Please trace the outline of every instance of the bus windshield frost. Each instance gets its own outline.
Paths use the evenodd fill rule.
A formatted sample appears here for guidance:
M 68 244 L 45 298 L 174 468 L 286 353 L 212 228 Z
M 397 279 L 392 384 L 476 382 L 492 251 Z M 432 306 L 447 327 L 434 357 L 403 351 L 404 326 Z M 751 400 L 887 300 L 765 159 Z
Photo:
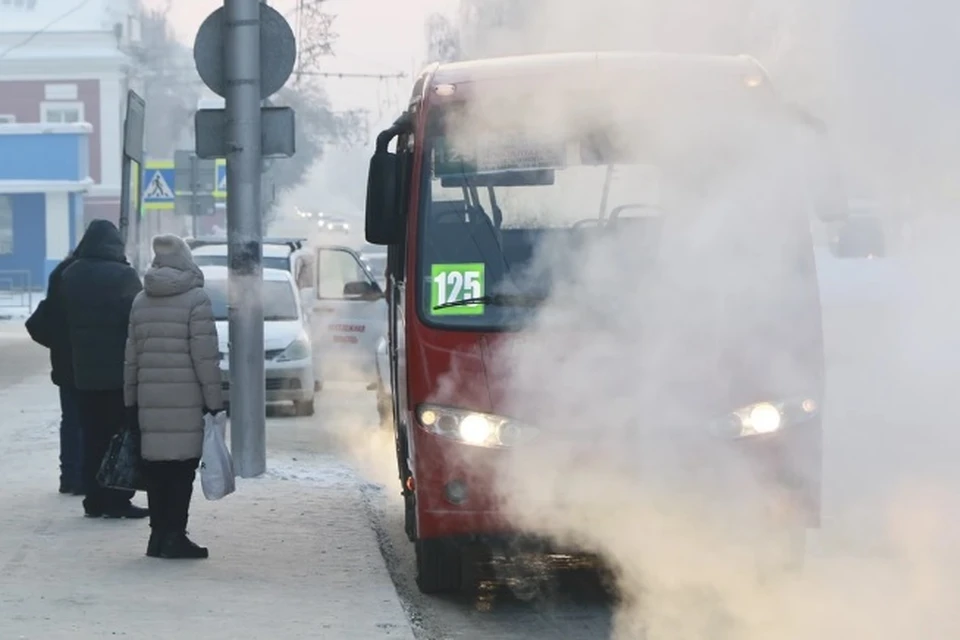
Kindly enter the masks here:
M 778 234 L 792 234 L 799 251 L 806 252 L 808 200 L 801 169 L 788 180 L 775 176 L 779 210 L 758 212 L 751 203 L 769 184 L 761 184 L 724 197 L 742 202 L 721 213 L 703 204 L 748 172 L 770 167 L 773 156 L 783 156 L 786 145 L 801 150 L 806 132 L 765 87 L 743 84 L 712 93 L 708 107 L 699 94 L 662 93 L 653 105 L 628 95 L 617 103 L 590 110 L 569 108 L 586 102 L 577 95 L 517 114 L 516 105 L 530 100 L 455 101 L 436 107 L 428 121 L 421 174 L 416 256 L 419 318 L 429 326 L 456 330 L 499 331 L 523 326 L 543 299 L 548 298 L 563 267 L 556 255 L 582 247 L 584 239 L 596 240 L 598 228 L 618 229 L 620 251 L 637 250 L 646 260 L 655 260 L 664 246 L 691 229 L 709 227 L 716 246 L 731 252 L 748 239 L 744 227 L 752 227 L 754 236 L 773 224 Z M 794 183 L 796 198 L 784 197 L 785 181 Z M 710 223 L 705 216 L 722 216 L 725 224 Z M 544 262 L 544 246 L 554 257 L 551 265 Z M 771 263 L 783 263 L 782 256 L 769 255 Z

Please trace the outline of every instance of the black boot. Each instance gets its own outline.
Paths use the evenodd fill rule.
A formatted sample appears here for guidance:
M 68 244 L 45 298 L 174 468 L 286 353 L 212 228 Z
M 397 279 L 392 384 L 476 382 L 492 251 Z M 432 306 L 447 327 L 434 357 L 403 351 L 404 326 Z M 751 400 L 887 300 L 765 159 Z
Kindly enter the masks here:
M 110 519 L 142 519 L 149 516 L 149 509 L 137 506 L 128 503 L 124 506 L 105 510 L 101 513 L 102 517 Z
M 191 541 L 187 536 L 185 532 L 169 533 L 163 539 L 160 551 L 160 557 L 167 559 L 205 559 L 209 557 L 208 549 L 200 546 Z
M 59 494 L 68 494 L 75 493 L 76 490 L 72 484 L 61 478 L 59 485 Z
M 165 532 L 155 529 L 151 529 L 151 533 L 149 539 L 146 552 L 147 557 L 157 558 L 161 557 L 161 550 L 165 535 Z

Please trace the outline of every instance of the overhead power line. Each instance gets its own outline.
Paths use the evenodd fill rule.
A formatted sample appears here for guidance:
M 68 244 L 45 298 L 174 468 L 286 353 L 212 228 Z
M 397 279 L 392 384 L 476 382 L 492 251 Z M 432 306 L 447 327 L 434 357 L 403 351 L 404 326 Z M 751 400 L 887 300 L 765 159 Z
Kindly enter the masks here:
M 39 29 L 31 33 L 24 39 L 12 45 L 0 53 L 0 59 L 2 59 L 12 52 L 28 44 L 37 37 L 44 33 L 57 24 L 80 10 L 92 1 L 90 0 L 82 0 L 72 8 L 61 14 Z

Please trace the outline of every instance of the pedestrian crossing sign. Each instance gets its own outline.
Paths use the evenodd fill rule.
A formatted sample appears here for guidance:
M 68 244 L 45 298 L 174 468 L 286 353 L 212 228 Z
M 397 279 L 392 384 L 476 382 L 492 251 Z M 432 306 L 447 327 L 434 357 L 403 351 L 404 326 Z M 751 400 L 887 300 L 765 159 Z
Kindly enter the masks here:
M 225 159 L 218 159 L 216 162 L 216 185 L 214 193 L 214 196 L 218 198 L 225 198 L 227 189 L 226 172 L 226 163 Z
M 160 170 L 156 170 L 148 183 L 147 189 L 144 198 L 152 200 L 164 200 L 174 197 L 169 185 Z
M 149 161 L 145 163 L 141 185 L 143 210 L 173 210 L 175 205 L 174 165 L 172 161 Z

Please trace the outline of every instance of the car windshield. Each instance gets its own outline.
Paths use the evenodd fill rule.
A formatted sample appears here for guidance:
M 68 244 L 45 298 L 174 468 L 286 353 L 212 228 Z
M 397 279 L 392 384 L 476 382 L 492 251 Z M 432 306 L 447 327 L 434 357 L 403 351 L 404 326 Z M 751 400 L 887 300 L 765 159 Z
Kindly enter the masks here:
M 227 256 L 223 254 L 217 254 L 215 255 L 195 255 L 194 260 L 198 266 L 228 266 Z M 279 270 L 290 271 L 290 260 L 285 257 L 272 257 L 264 256 L 262 260 L 262 268 L 281 269 Z
M 265 321 L 294 321 L 299 319 L 299 312 L 293 287 L 289 282 L 282 280 L 263 280 L 263 305 Z M 228 320 L 228 307 L 227 280 L 211 280 L 207 279 L 204 287 L 210 297 L 212 302 L 215 319 L 223 321 Z
M 797 204 L 790 222 L 769 226 L 744 213 L 753 207 L 748 197 L 742 212 L 726 212 L 723 226 L 705 219 L 710 199 L 749 165 L 761 166 L 774 141 L 809 143 L 820 135 L 801 126 L 767 91 L 755 98 L 721 96 L 713 106 L 703 105 L 702 99 L 673 102 L 665 98 L 653 107 L 624 101 L 597 118 L 580 118 L 575 126 L 537 126 L 536 115 L 521 124 L 500 122 L 465 102 L 435 109 L 428 125 L 419 221 L 420 242 L 418 257 L 420 314 L 433 325 L 495 330 L 524 324 L 537 304 L 550 295 L 558 278 L 558 259 L 547 269 L 538 269 L 537 256 L 549 246 L 553 256 L 566 255 L 587 243 L 615 237 L 631 273 L 622 276 L 633 282 L 662 258 L 663 248 L 690 236 L 696 225 L 717 231 L 709 249 L 730 252 L 754 233 L 774 232 L 797 245 L 801 253 L 810 250 L 806 203 Z M 559 269 L 573 269 L 563 277 L 575 275 L 575 265 L 565 264 Z M 787 214 L 779 205 L 773 206 L 782 221 Z M 808 268 L 813 288 L 815 275 L 811 264 Z

